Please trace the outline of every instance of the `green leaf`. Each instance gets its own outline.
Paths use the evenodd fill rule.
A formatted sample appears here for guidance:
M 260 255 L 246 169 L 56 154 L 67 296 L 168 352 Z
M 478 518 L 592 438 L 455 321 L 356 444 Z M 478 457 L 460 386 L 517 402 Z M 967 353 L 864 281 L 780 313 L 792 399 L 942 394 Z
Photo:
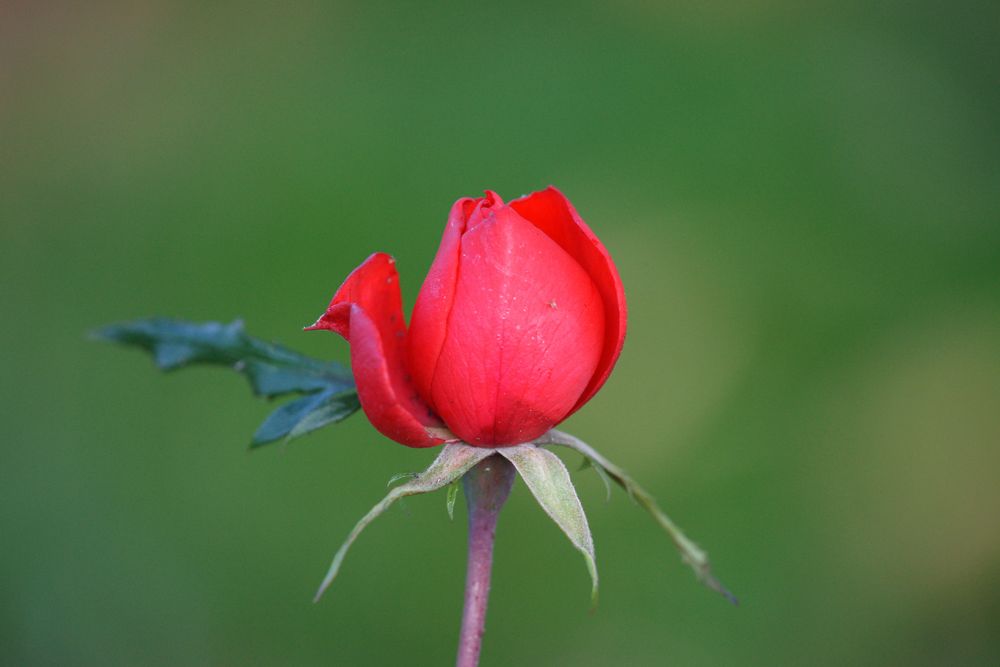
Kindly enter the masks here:
M 314 601 L 318 601 L 337 575 L 348 550 L 364 529 L 398 500 L 407 496 L 426 493 L 439 489 L 452 483 L 461 478 L 465 473 L 482 460 L 495 453 L 493 449 L 474 447 L 460 443 L 444 445 L 440 454 L 427 469 L 410 480 L 395 487 L 359 521 L 336 553 L 326 575 L 315 596 Z
M 571 481 L 569 473 L 562 461 L 553 452 L 528 444 L 501 448 L 496 451 L 511 462 L 546 513 L 551 517 L 585 558 L 587 568 L 592 580 L 591 603 L 596 607 L 598 591 L 598 578 L 594 547 L 586 516 Z
M 329 424 L 341 421 L 360 409 L 360 405 L 356 391 L 351 390 L 339 392 L 323 392 L 319 395 L 324 398 L 317 406 L 296 423 L 287 436 L 288 440 L 300 437 Z
M 707 553 L 690 540 L 658 505 L 654 497 L 630 477 L 624 470 L 612 463 L 585 442 L 569 434 L 553 429 L 535 443 L 539 445 L 553 444 L 567 446 L 588 458 L 595 467 L 603 470 L 617 483 L 642 507 L 647 510 L 671 538 L 681 555 L 683 561 L 693 569 L 699 581 L 711 589 L 721 594 L 733 604 L 738 604 L 738 600 L 712 573 Z
M 255 448 L 271 442 L 298 438 L 322 427 L 345 419 L 360 408 L 352 376 L 348 370 L 336 362 L 316 360 L 284 347 L 248 335 L 239 320 L 226 324 L 215 322 L 195 323 L 165 318 L 153 318 L 107 326 L 93 333 L 95 338 L 141 348 L 149 352 L 160 369 L 170 371 L 194 365 L 215 365 L 228 367 L 244 375 L 256 395 L 270 398 L 292 394 L 304 395 L 279 407 L 267 417 L 252 437 L 251 447 Z
M 285 403 L 269 415 L 253 435 L 250 446 L 254 448 L 283 439 L 287 441 L 300 437 L 329 424 L 341 421 L 355 412 L 359 407 L 356 393 L 352 391 L 338 393 L 328 390 L 313 394 Z

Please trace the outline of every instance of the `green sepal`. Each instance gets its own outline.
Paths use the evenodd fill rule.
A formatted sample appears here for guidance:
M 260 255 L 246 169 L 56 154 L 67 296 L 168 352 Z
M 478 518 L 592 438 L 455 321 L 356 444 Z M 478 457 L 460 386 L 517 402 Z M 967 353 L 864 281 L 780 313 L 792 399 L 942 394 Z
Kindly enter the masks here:
M 529 443 L 510 447 L 499 448 L 497 452 L 511 462 L 545 512 L 549 515 L 566 535 L 574 546 L 584 557 L 592 582 L 591 600 L 592 608 L 596 607 L 598 594 L 598 578 L 594 546 L 586 516 L 572 483 L 569 472 L 559 457 L 549 451 Z
M 375 519 L 382 514 L 396 501 L 406 496 L 426 493 L 434 491 L 450 484 L 461 478 L 465 473 L 482 460 L 496 452 L 492 449 L 474 447 L 461 443 L 445 444 L 437 458 L 426 470 L 406 482 L 395 487 L 359 521 L 336 553 L 326 575 L 313 600 L 318 601 L 337 575 L 347 551 L 363 530 Z
M 609 476 L 602 466 L 593 464 L 590 458 L 584 457 L 578 470 L 579 472 L 589 468 L 593 469 L 601 481 L 605 489 L 606 495 L 605 501 L 610 503 L 611 497 L 611 482 Z
M 446 507 L 449 519 L 454 520 L 454 509 L 456 504 L 459 487 L 458 481 L 451 483 L 448 487 L 447 492 Z
M 386 485 L 387 488 L 400 481 L 404 479 L 411 479 L 417 477 L 420 473 L 410 472 L 404 473 L 398 473 L 393 475 L 388 481 Z
M 588 458 L 595 467 L 602 469 L 642 507 L 649 512 L 670 537 L 681 555 L 682 560 L 692 568 L 700 582 L 722 595 L 733 604 L 738 604 L 738 600 L 711 572 L 711 568 L 707 553 L 690 540 L 658 505 L 654 497 L 630 477 L 624 470 L 612 463 L 585 442 L 569 434 L 553 429 L 536 441 L 537 445 L 553 444 L 567 446 Z
M 250 440 L 252 448 L 280 440 L 290 440 L 307 434 L 329 424 L 342 421 L 360 408 L 353 379 L 349 371 L 337 362 L 316 360 L 284 347 L 247 335 L 240 320 L 226 324 L 215 322 L 196 323 L 165 318 L 153 318 L 106 326 L 94 332 L 94 338 L 137 347 L 149 351 L 160 370 L 171 371 L 193 365 L 216 365 L 229 367 L 245 376 L 256 395 L 269 398 L 293 394 L 304 395 L 279 407 L 266 418 Z

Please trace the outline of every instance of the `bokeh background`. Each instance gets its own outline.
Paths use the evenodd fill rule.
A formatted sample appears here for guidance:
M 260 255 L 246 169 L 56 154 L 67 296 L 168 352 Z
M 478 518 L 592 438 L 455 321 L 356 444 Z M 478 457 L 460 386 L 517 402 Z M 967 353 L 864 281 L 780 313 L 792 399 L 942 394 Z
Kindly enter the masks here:
M 464 509 L 449 523 L 443 493 L 411 499 L 372 526 L 356 545 L 330 595 L 315 607 L 309 600 L 339 542 L 396 473 L 422 469 L 432 456 L 384 441 L 360 416 L 304 440 L 247 454 L 248 437 L 272 407 L 252 399 L 241 377 L 215 368 L 161 376 L 143 354 L 87 341 L 86 331 L 105 323 L 159 314 L 199 320 L 244 318 L 250 331 L 318 356 L 347 360 L 347 346 L 333 335 L 303 333 L 349 270 L 374 249 L 395 253 L 411 305 L 454 199 L 493 187 L 508 199 L 552 183 L 563 189 L 614 254 L 626 285 L 632 318 L 625 352 L 606 390 L 565 426 L 633 472 L 713 557 L 717 574 L 742 598 L 738 609 L 697 585 L 657 527 L 620 492 L 608 504 L 592 471 L 575 474 L 596 541 L 602 584 L 601 608 L 590 616 L 584 562 L 519 484 L 502 519 L 483 665 L 998 665 L 1000 649 L 1000 12 L 989 2 L 800 3 L 712 1 L 685 8 L 655 3 L 339 3 L 5 2 L 0 5 L 0 337 L 4 356 L 0 398 L 0 664 L 11 665 L 439 665 L 453 661 L 464 573 Z

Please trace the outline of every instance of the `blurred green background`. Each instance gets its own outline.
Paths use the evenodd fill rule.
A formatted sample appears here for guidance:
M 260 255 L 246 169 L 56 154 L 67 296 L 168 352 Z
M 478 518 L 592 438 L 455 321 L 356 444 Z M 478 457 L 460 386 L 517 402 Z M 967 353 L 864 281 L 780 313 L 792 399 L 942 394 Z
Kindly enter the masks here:
M 665 4 L 267 3 L 3 3 L 0 7 L 0 342 L 4 351 L 0 459 L 0 664 L 11 665 L 441 665 L 453 661 L 464 573 L 464 510 L 449 523 L 442 494 L 413 498 L 377 522 L 357 543 L 330 595 L 315 607 L 309 600 L 337 545 L 396 473 L 422 469 L 434 452 L 409 450 L 382 439 L 361 416 L 290 445 L 246 453 L 247 439 L 271 407 L 251 399 L 241 377 L 211 368 L 162 377 L 142 354 L 88 341 L 85 332 L 104 323 L 159 314 L 198 320 L 244 318 L 250 331 L 321 357 L 347 360 L 347 346 L 333 335 L 303 333 L 350 269 L 375 249 L 397 255 L 407 303 L 412 304 L 454 199 L 492 188 L 508 199 L 552 183 L 564 191 L 614 254 L 626 286 L 632 316 L 626 349 L 608 386 L 565 426 L 634 473 L 713 557 L 717 574 L 742 598 L 738 609 L 697 585 L 657 527 L 620 492 L 607 505 L 593 472 L 575 474 L 594 534 L 602 580 L 601 607 L 589 616 L 585 564 L 519 484 L 501 521 L 483 665 L 998 665 L 1000 653 L 1000 14 L 995 3 L 791 3 L 712 1 L 684 9 Z

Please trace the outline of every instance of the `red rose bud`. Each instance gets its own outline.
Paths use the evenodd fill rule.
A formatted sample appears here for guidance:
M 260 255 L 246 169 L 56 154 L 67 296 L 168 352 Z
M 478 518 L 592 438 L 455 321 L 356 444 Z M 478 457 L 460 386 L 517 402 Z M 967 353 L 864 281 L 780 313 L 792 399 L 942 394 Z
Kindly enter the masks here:
M 393 440 L 412 447 L 427 447 L 458 439 L 475 446 L 492 447 L 530 442 L 548 431 L 586 403 L 605 383 L 621 351 L 626 329 L 626 306 L 620 277 L 606 249 L 559 191 L 552 187 L 506 204 L 492 191 L 480 199 L 462 198 L 454 204 L 438 252 L 418 297 L 408 332 L 403 318 L 398 278 L 393 259 L 384 253 L 373 254 L 347 278 L 320 319 L 308 329 L 330 329 L 351 343 L 351 362 L 361 406 L 376 429 Z

